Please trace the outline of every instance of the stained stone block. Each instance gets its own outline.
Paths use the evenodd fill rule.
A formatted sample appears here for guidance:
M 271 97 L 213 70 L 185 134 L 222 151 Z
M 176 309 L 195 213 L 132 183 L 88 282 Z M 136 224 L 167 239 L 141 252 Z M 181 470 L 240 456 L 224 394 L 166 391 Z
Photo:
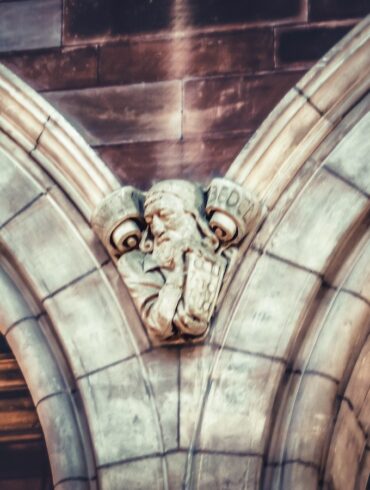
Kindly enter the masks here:
M 156 458 L 150 458 L 140 459 L 136 461 L 131 461 L 121 464 L 99 469 L 99 487 L 103 490 L 118 490 L 122 489 L 137 490 L 164 490 L 167 488 L 165 485 L 167 470 L 164 457 L 158 457 Z
M 169 490 L 183 490 L 184 486 L 184 482 L 186 467 L 188 456 L 186 451 L 177 452 L 166 455 Z
M 180 405 L 179 416 L 180 442 L 179 444 L 181 448 L 188 448 L 191 444 L 199 423 L 204 394 L 207 384 L 209 372 L 216 352 L 208 346 L 200 346 L 195 348 L 181 349 L 181 356 L 180 387 Z
M 226 131 L 255 130 L 271 109 L 295 83 L 303 73 L 298 71 L 280 74 L 272 74 L 255 77 L 226 77 L 186 81 L 184 87 L 184 134 L 221 132 Z
M 56 483 L 66 479 L 85 479 L 89 477 L 86 471 L 84 451 L 80 441 L 80 436 L 76 431 L 77 425 L 72 425 L 71 421 L 75 420 L 69 395 L 61 394 L 44 400 L 37 406 L 37 412 L 46 437 L 47 449 L 54 481 Z
M 0 52 L 20 50 L 26 50 L 59 46 L 61 42 L 61 26 L 62 6 L 60 0 L 26 0 L 28 1 L 8 2 L 0 3 Z
M 87 87 L 97 83 L 97 51 L 95 47 L 82 48 L 57 50 L 50 50 L 42 52 L 31 52 L 19 54 L 14 53 L 5 55 L 0 58 L 0 62 L 6 66 L 37 90 L 53 90 L 70 88 Z
M 345 0 L 310 0 L 310 19 L 319 21 L 335 19 L 346 19 L 350 18 L 361 17 L 369 13 L 369 6 L 366 0 L 353 0 L 349 2 Z
M 181 83 L 176 81 L 144 85 L 136 85 L 55 92 L 49 92 L 45 94 L 46 99 L 59 110 L 85 138 L 89 144 L 94 145 L 125 142 L 170 139 L 168 140 L 178 139 L 181 134 Z
M 158 413 L 147 382 L 146 375 L 137 359 L 133 358 L 79 380 L 78 384 L 86 412 L 95 447 L 96 460 L 98 466 L 154 455 L 162 452 L 163 442 Z
M 238 303 L 225 339 L 224 338 L 224 323 L 216 322 L 213 340 L 217 343 L 231 348 L 283 360 L 288 359 L 296 341 L 297 336 L 301 329 L 304 316 L 308 307 L 313 299 L 321 283 L 317 276 L 270 257 L 263 255 L 259 260 L 247 283 Z
M 104 84 L 121 83 L 155 82 L 163 80 L 180 79 L 186 77 L 203 77 L 211 75 L 226 73 L 245 73 L 270 69 L 273 67 L 273 35 L 272 30 L 264 28 L 225 33 L 202 34 L 202 36 L 192 36 L 169 40 L 155 40 L 147 41 L 143 39 L 136 43 L 105 44 L 101 48 L 99 60 L 99 81 Z
M 69 361 L 75 376 L 81 376 L 126 358 L 134 354 L 134 348 L 129 331 L 129 326 L 121 312 L 116 305 L 112 291 L 108 288 L 100 271 L 96 271 L 70 285 L 45 301 L 44 306 L 58 328 L 58 337 L 66 352 L 70 357 Z M 109 317 L 109 322 L 105 321 Z
M 349 32 L 353 25 L 348 26 L 322 27 L 315 27 L 305 26 L 297 28 L 282 28 L 277 30 L 277 40 L 278 46 L 277 50 L 278 62 L 282 63 L 313 62 L 320 58 L 346 34 Z
M 154 181 L 173 178 L 187 178 L 194 181 L 208 184 L 211 176 L 223 176 L 230 164 L 241 149 L 251 133 L 245 133 L 237 136 L 231 134 L 219 137 L 200 136 L 199 138 L 191 138 L 179 141 L 140 142 L 98 147 L 97 151 L 100 156 L 122 182 L 142 188 L 148 188 Z
M 250 22 L 300 16 L 301 10 L 299 0 L 276 0 L 272 3 L 268 0 L 254 0 L 250 2 L 241 2 L 237 0 L 232 0 L 227 4 L 222 0 L 204 0 L 200 2 L 193 0 L 185 3 L 174 0 L 159 0 L 152 2 L 129 0 L 122 2 L 116 2 L 112 0 L 97 0 L 93 5 L 86 0 L 68 0 L 66 4 L 65 17 L 65 36 L 68 42 L 77 42 L 81 39 L 92 39 L 114 37 L 135 33 L 141 33 L 165 30 L 170 30 L 178 24 L 183 28 L 236 23 Z
M 212 373 L 210 388 L 204 392 L 204 406 L 201 416 L 201 423 L 199 437 L 196 441 L 196 448 L 201 451 L 226 453 L 230 451 L 247 455 L 251 453 L 262 456 L 265 446 L 265 439 L 277 388 L 285 368 L 282 364 L 265 359 L 236 352 L 224 350 L 221 355 Z
M 282 258 L 317 272 L 324 271 L 334 252 L 336 247 L 356 221 L 360 219 L 367 208 L 367 199 L 354 189 L 334 176 L 324 171 L 320 171 L 305 189 L 293 207 L 291 207 L 284 217 L 267 247 L 268 251 Z

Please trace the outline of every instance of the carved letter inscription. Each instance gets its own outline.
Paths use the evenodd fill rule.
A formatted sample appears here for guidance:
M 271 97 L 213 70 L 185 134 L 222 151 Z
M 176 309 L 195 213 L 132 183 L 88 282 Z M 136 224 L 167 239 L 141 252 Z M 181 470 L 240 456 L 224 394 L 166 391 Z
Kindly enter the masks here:
M 225 275 L 229 270 L 238 245 L 247 233 L 251 232 L 261 216 L 261 206 L 245 189 L 226 179 L 214 179 L 206 190 L 196 184 L 181 180 L 170 180 L 157 183 L 145 194 L 130 186 L 121 188 L 105 198 L 94 214 L 92 222 L 93 227 L 112 256 L 117 259 L 119 269 L 151 338 L 155 342 L 181 342 L 202 340 L 207 333 Z

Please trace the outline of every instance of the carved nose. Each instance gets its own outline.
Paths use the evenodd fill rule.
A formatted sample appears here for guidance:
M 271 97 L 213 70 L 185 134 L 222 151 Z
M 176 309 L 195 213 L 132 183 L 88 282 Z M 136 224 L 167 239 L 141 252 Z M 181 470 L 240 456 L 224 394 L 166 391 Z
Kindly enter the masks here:
M 165 231 L 165 229 L 163 223 L 158 216 L 154 215 L 152 220 L 152 224 L 151 226 L 153 234 L 159 235 L 160 234 Z

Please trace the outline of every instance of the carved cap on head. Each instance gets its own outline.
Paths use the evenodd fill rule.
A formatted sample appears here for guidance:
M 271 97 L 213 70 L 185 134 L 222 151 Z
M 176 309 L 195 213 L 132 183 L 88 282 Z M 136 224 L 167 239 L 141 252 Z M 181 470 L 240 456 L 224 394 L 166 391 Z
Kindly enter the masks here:
M 160 203 L 165 203 L 164 197 L 171 195 L 176 197 L 181 200 L 184 210 L 192 214 L 202 213 L 204 204 L 204 193 L 202 189 L 199 185 L 180 179 L 173 179 L 169 180 L 165 180 L 153 185 L 146 194 L 145 203 L 144 207 L 148 207 L 158 201 Z

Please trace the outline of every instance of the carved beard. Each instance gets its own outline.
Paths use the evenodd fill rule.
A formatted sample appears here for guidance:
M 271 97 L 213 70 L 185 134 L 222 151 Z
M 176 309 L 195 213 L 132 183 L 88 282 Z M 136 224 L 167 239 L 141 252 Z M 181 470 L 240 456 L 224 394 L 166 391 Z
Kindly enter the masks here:
M 154 243 L 153 253 L 153 257 L 158 263 L 162 267 L 170 269 L 174 267 L 175 258 L 179 256 L 184 247 L 184 243 L 176 242 L 172 240 L 168 240 L 158 244 Z

